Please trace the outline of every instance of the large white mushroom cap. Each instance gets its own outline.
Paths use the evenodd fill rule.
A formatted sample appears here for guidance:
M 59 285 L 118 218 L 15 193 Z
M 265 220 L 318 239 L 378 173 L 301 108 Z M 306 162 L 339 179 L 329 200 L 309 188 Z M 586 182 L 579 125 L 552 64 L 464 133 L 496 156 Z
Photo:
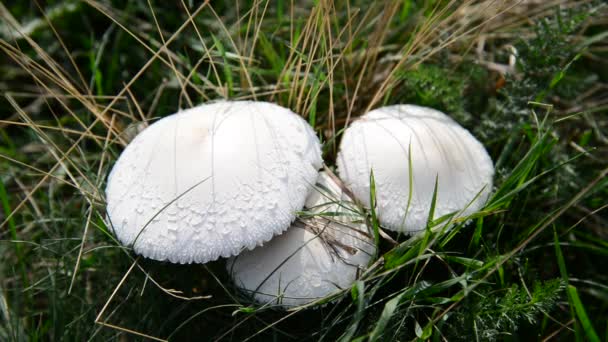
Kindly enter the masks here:
M 338 186 L 325 172 L 320 172 L 316 189 L 312 190 L 306 202 L 307 211 L 319 215 L 300 219 L 291 226 L 287 232 L 275 238 L 268 243 L 251 251 L 244 252 L 228 261 L 227 267 L 237 286 L 261 303 L 269 303 L 285 308 L 307 304 L 343 289 L 351 286 L 362 270 L 369 262 L 375 250 L 374 242 L 360 216 L 353 212 Z
M 300 117 L 288 109 L 266 102 L 217 102 L 192 108 L 164 118 L 144 130 L 126 147 L 109 175 L 106 193 L 108 216 L 115 233 L 122 244 L 133 245 L 135 252 L 149 258 L 180 263 L 202 263 L 237 254 L 244 248 L 252 249 L 287 229 L 303 206 L 308 192 L 313 186 L 322 163 L 319 141 L 311 127 Z
M 474 213 L 484 205 L 491 191 L 494 170 L 492 161 L 483 146 L 466 130 L 442 112 L 429 108 L 412 105 L 396 105 L 381 108 L 371 111 L 352 124 L 344 133 L 337 159 L 338 172 L 342 180 L 365 205 L 370 206 L 370 173 L 373 168 L 376 190 L 377 213 L 380 221 L 386 228 L 397 231 L 410 232 L 425 229 L 431 206 L 436 178 L 438 182 L 434 219 L 465 209 L 463 215 Z M 413 185 L 411 203 L 408 209 L 408 202 L 410 189 L 409 154 L 410 148 Z

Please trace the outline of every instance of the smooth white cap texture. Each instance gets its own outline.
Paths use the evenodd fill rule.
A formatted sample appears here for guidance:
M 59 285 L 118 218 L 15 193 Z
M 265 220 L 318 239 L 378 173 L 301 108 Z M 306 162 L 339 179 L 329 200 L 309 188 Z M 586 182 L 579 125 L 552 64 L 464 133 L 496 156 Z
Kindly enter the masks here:
M 303 206 L 308 193 L 313 187 L 322 163 L 319 141 L 311 127 L 300 117 L 288 109 L 271 103 L 242 101 L 205 104 L 163 118 L 140 133 L 124 150 L 110 173 L 106 190 L 107 212 L 116 236 L 123 245 L 132 246 L 136 253 L 157 260 L 166 260 L 177 263 L 202 263 L 238 254 L 243 248 L 251 249 L 287 229 Z
M 429 108 L 412 105 L 396 105 L 376 109 L 366 114 L 352 124 L 344 133 L 337 158 L 338 173 L 345 184 L 364 205 L 370 206 L 370 172 L 373 168 L 376 191 L 377 213 L 382 225 L 389 229 L 404 232 L 411 232 L 425 229 L 431 206 L 436 178 L 438 182 L 434 219 L 465 209 L 463 215 L 474 213 L 484 205 L 491 191 L 494 170 L 492 161 L 484 147 L 468 131 L 442 112 Z M 409 152 L 411 148 L 413 186 L 411 204 L 407 210 L 410 189 Z
M 258 248 L 242 253 L 228 261 L 227 268 L 237 286 L 260 303 L 270 303 L 279 307 L 287 308 L 306 304 L 324 297 L 342 289 L 350 287 L 370 261 L 375 249 L 374 241 L 361 217 L 348 208 L 353 206 L 346 201 L 339 187 L 325 172 L 321 172 L 316 188 L 309 194 L 306 205 L 309 213 L 315 213 L 319 216 L 298 219 L 287 232 Z

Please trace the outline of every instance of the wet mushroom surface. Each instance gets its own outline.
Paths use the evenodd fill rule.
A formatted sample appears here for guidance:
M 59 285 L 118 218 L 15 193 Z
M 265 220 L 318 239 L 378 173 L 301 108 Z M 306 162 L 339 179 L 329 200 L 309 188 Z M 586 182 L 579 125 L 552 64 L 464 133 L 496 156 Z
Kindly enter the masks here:
M 300 116 L 283 107 L 265 102 L 238 101 L 232 102 L 223 101 L 198 106 L 161 119 L 144 130 L 126 147 L 110 173 L 106 190 L 108 216 L 113 231 L 122 244 L 133 247 L 135 252 L 149 258 L 180 263 L 202 263 L 237 254 L 244 248 L 251 249 L 287 229 L 303 206 L 308 192 L 314 183 L 321 165 L 320 143 L 312 129 Z
M 325 172 L 321 172 L 316 186 L 309 195 L 306 202 L 306 209 L 309 216 L 304 215 L 293 224 L 286 232 L 260 247 L 242 253 L 227 262 L 227 268 L 236 284 L 245 294 L 261 304 L 268 304 L 275 307 L 286 308 L 307 304 L 350 287 L 369 263 L 375 251 L 374 241 L 361 217 L 335 182 Z

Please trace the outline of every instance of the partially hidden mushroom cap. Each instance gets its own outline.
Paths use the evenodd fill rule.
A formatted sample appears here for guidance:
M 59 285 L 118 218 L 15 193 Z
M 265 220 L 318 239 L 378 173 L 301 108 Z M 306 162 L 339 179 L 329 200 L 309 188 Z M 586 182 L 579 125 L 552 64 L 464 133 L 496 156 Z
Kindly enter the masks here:
M 491 191 L 494 170 L 492 161 L 483 146 L 468 131 L 442 112 L 430 108 L 411 105 L 396 105 L 376 109 L 366 114 L 352 124 L 344 133 L 337 158 L 338 174 L 358 199 L 366 205 L 370 206 L 370 174 L 373 169 L 378 218 L 386 228 L 397 231 L 410 232 L 424 229 L 430 212 L 436 180 L 437 184 L 437 195 L 434 219 L 463 210 L 462 215 L 474 213 L 484 205 Z M 410 189 L 410 157 L 411 161 L 413 189 Z
M 307 304 L 351 286 L 369 262 L 375 250 L 374 241 L 362 220 L 353 210 L 342 194 L 339 187 L 325 172 L 321 172 L 315 189 L 309 194 L 306 205 L 309 213 L 317 216 L 303 217 L 294 222 L 287 232 L 260 247 L 242 253 L 228 261 L 227 268 L 238 287 L 260 303 L 273 305 L 282 309 Z
M 311 127 L 300 117 L 288 109 L 271 103 L 242 101 L 205 104 L 165 117 L 138 134 L 122 153 L 110 173 L 106 190 L 107 212 L 113 230 L 121 243 L 133 247 L 136 253 L 157 260 L 166 260 L 177 263 L 202 263 L 237 254 L 244 248 L 252 249 L 287 229 L 303 206 L 308 193 L 315 181 L 322 163 L 319 141 Z

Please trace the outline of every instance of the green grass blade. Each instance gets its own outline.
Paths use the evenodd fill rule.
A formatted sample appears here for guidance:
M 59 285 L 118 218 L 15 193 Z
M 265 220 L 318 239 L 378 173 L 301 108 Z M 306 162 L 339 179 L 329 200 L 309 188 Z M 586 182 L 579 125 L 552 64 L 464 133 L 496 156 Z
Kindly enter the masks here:
M 589 341 L 594 342 L 600 342 L 600 340 L 592 325 L 592 324 L 586 312 L 582 302 L 579 297 L 577 289 L 573 285 L 568 285 L 568 293 L 571 304 L 574 307 L 578 320 L 582 326 L 586 336 Z
M 29 283 L 26 270 L 26 266 L 24 262 L 24 255 L 22 247 L 20 242 L 18 241 L 17 228 L 13 217 L 11 217 L 12 211 L 10 205 L 9 197 L 4 184 L 4 182 L 0 177 L 0 200 L 6 217 L 10 217 L 8 224 L 10 233 L 15 249 L 15 254 L 17 258 L 17 264 L 19 267 L 21 274 L 22 280 L 27 288 Z
M 232 97 L 234 87 L 231 67 L 223 44 L 215 35 L 211 34 L 215 46 L 218 50 L 223 60 L 223 70 L 225 78 L 227 93 L 228 98 Z
M 370 175 L 370 208 L 371 222 L 376 249 L 376 251 L 373 259 L 375 259 L 379 250 L 380 239 L 379 228 L 379 223 L 377 218 L 376 209 L 376 195 L 375 182 L 373 170 L 371 170 Z
M 435 182 L 433 190 L 433 194 L 431 203 L 429 213 L 427 220 L 427 228 L 431 226 L 434 218 L 434 215 L 437 201 L 438 185 L 438 175 L 436 175 Z
M 357 308 L 350 325 L 348 327 L 338 341 L 347 342 L 351 341 L 358 328 L 359 324 L 365 313 L 365 284 L 361 281 L 356 281 L 351 290 L 351 295 L 353 299 L 357 304 Z
M 383 310 L 374 327 L 369 337 L 369 341 L 377 341 L 382 335 L 385 329 L 389 322 L 394 316 L 400 304 L 407 299 L 411 298 L 420 292 L 429 287 L 428 283 L 424 281 L 416 283 L 415 285 L 404 290 L 398 295 L 386 302 L 384 306 Z

